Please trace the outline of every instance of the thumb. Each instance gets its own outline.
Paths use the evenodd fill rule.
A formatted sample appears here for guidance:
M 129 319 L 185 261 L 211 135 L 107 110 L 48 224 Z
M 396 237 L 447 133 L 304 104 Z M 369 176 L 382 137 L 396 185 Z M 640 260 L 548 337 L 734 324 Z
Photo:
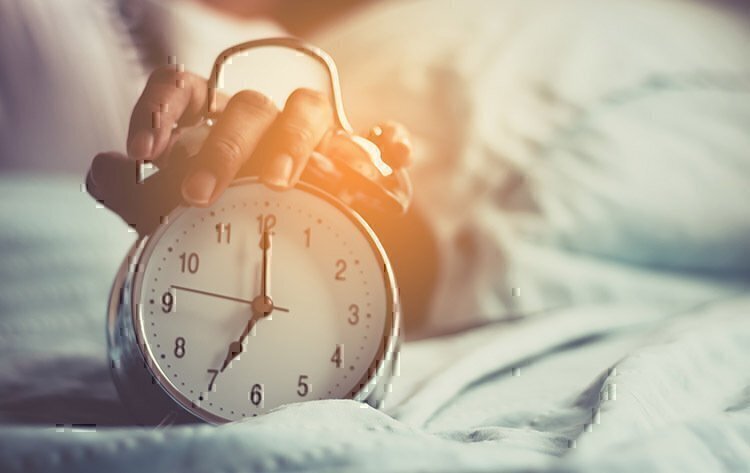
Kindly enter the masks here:
M 181 201 L 179 190 L 180 176 L 183 170 L 171 165 L 169 172 L 161 171 L 145 180 L 140 179 L 141 163 L 118 153 L 110 152 L 98 154 L 93 160 L 86 179 L 86 185 L 88 193 L 106 207 L 117 214 L 141 236 L 147 235 L 155 229 L 171 211 L 179 205 Z

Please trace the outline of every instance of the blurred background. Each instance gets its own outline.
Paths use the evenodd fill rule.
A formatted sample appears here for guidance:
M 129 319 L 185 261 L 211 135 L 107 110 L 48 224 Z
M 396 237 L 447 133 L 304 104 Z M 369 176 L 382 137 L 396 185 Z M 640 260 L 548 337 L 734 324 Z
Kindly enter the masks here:
M 703 294 L 706 282 L 722 287 L 750 267 L 750 217 L 742 203 L 748 201 L 748 152 L 750 148 L 748 97 L 748 9 L 744 2 L 687 0 L 587 1 L 332 1 L 322 2 L 254 0 L 154 1 L 78 0 L 61 4 L 41 0 L 7 1 L 2 2 L 0 37 L 0 169 L 16 185 L 20 174 L 37 178 L 68 176 L 78 184 L 97 151 L 124 151 L 130 113 L 150 71 L 169 62 L 206 77 L 217 53 L 232 44 L 259 37 L 298 35 L 330 52 L 340 69 L 346 111 L 358 131 L 389 118 L 408 125 L 417 144 L 413 172 L 417 205 L 424 210 L 440 248 L 441 268 L 431 319 L 446 328 L 583 301 L 637 298 L 662 303 Z M 523 288 L 523 298 L 513 297 L 513 288 Z

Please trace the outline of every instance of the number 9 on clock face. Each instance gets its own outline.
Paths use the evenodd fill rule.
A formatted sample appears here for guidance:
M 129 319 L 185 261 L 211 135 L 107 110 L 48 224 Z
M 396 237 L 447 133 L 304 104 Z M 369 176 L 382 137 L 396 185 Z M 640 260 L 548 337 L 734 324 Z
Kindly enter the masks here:
M 251 179 L 236 181 L 212 207 L 180 209 L 152 236 L 144 248 L 133 287 L 134 323 L 137 340 L 153 376 L 172 398 L 197 417 L 216 424 L 253 416 L 287 403 L 318 399 L 363 397 L 385 357 L 387 340 L 395 328 L 395 287 L 389 263 L 373 232 L 355 213 L 327 194 L 303 184 L 287 192 L 276 192 Z

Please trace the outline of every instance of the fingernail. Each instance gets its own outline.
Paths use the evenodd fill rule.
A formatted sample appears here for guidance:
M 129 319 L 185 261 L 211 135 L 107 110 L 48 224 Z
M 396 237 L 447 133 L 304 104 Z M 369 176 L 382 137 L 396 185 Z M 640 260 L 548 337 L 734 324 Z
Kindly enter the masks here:
M 98 181 L 101 181 L 103 172 L 105 158 L 101 155 L 96 155 L 93 160 L 88 174 L 90 181 L 94 186 L 98 186 Z
M 85 184 L 87 192 L 91 194 L 97 189 L 97 184 L 93 176 L 93 172 L 90 170 L 87 174 Z
M 290 182 L 292 175 L 294 161 L 293 161 L 292 157 L 286 154 L 283 154 L 271 160 L 265 170 L 264 180 L 273 186 L 281 188 L 286 188 L 290 186 Z
M 182 194 L 185 201 L 190 204 L 197 205 L 204 205 L 209 202 L 215 190 L 217 180 L 214 174 L 206 170 L 200 169 L 195 171 L 183 182 L 182 189 Z
M 154 142 L 154 138 L 153 134 L 146 130 L 138 131 L 131 141 L 130 152 L 131 157 L 137 159 L 147 159 L 151 157 Z

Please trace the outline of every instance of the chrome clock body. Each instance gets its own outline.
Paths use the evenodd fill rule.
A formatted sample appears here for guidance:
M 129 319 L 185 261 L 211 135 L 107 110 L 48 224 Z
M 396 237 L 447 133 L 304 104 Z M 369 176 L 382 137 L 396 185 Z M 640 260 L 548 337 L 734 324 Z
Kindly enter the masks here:
M 397 289 L 391 264 L 377 237 L 357 211 L 405 213 L 411 199 L 411 186 L 406 172 L 385 165 L 375 144 L 354 135 L 344 113 L 337 73 L 332 59 L 322 51 L 293 38 L 276 38 L 248 42 L 230 48 L 218 55 L 209 79 L 207 109 L 199 126 L 182 131 L 175 149 L 186 156 L 194 155 L 217 117 L 216 92 L 225 86 L 225 67 L 246 60 L 256 61 L 246 70 L 261 71 L 243 79 L 241 88 L 252 88 L 267 94 L 280 106 L 296 87 L 312 87 L 329 95 L 334 113 L 334 124 L 329 142 L 330 157 L 313 153 L 298 186 L 286 192 L 274 192 L 252 178 L 237 179 L 210 209 L 176 208 L 152 234 L 140 237 L 126 257 L 116 277 L 109 300 L 107 337 L 113 376 L 122 399 L 138 422 L 149 425 L 202 421 L 217 424 L 257 415 L 286 403 L 315 399 L 346 398 L 381 406 L 396 367 L 401 329 Z M 289 74 L 288 63 L 304 61 L 310 76 Z
M 400 329 L 400 317 L 395 280 L 390 263 L 375 234 L 358 214 L 334 197 L 304 182 L 293 191 L 274 192 L 251 178 L 236 181 L 211 209 L 175 209 L 153 235 L 140 239 L 128 254 L 115 280 L 110 298 L 108 328 L 109 353 L 116 386 L 132 414 L 143 424 L 201 421 L 217 424 L 263 413 L 283 403 L 315 399 L 348 398 L 380 406 L 397 363 Z M 211 368 L 218 372 L 225 352 L 251 315 L 248 302 L 259 292 L 261 246 L 257 243 L 263 235 L 264 215 L 274 215 L 273 265 L 271 290 L 276 304 L 287 304 L 286 312 L 276 311 L 256 323 L 245 342 L 245 349 L 221 372 L 212 377 Z M 191 250 L 200 247 L 201 266 L 190 267 Z M 339 237 L 340 241 L 308 245 L 311 233 L 314 238 L 331 239 Z M 231 245 L 223 234 L 221 224 L 231 221 Z M 346 261 L 346 272 L 339 275 L 341 262 Z M 192 282 L 194 293 L 181 291 Z M 208 293 L 224 295 L 226 299 L 216 300 Z

